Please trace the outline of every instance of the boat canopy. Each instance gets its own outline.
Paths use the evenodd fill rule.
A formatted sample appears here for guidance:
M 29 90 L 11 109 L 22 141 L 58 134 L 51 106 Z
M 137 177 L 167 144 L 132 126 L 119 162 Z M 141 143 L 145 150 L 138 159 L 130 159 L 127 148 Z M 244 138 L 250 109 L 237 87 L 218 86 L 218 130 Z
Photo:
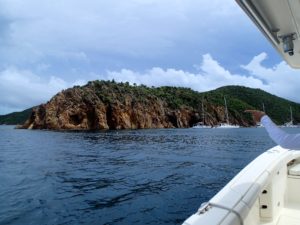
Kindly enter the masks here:
M 273 45 L 281 55 L 286 62 L 293 68 L 300 68 L 300 12 L 300 0 L 236 0 L 241 7 L 258 27 L 261 31 Z

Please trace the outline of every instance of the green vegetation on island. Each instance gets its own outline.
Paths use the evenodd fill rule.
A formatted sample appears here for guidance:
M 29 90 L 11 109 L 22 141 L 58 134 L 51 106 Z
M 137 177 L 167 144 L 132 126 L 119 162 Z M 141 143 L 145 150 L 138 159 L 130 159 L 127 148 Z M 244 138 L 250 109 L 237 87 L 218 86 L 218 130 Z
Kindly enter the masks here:
M 28 119 L 32 112 L 32 108 L 30 108 L 20 112 L 15 112 L 4 115 L 0 115 L 0 125 L 15 125 L 22 124 Z
M 228 106 L 230 110 L 234 110 L 238 113 L 243 113 L 243 109 L 249 108 L 250 109 L 257 109 L 263 111 L 263 106 L 264 104 L 265 111 L 272 119 L 276 124 L 283 124 L 286 122 L 290 121 L 290 107 L 292 108 L 293 114 L 294 124 L 300 123 L 300 104 L 276 96 L 264 91 L 260 89 L 254 89 L 246 87 L 240 86 L 225 86 L 209 92 L 203 93 L 209 95 L 212 100 L 213 98 L 216 102 L 220 103 L 220 99 L 225 95 L 228 100 Z
M 255 89 L 242 86 L 226 86 L 207 92 L 198 92 L 189 88 L 165 86 L 161 87 L 148 87 L 144 85 L 135 85 L 137 84 L 130 85 L 128 82 L 124 83 L 118 83 L 114 81 L 91 81 L 88 85 L 94 85 L 99 90 L 98 95 L 105 101 L 113 101 L 113 98 L 107 97 L 114 93 L 118 93 L 121 95 L 114 95 L 121 97 L 123 93 L 130 93 L 138 101 L 146 101 L 149 96 L 157 97 L 166 101 L 169 107 L 175 109 L 187 106 L 201 111 L 201 101 L 203 100 L 205 108 L 210 108 L 210 106 L 215 106 L 224 107 L 224 97 L 226 97 L 229 113 L 233 115 L 247 120 L 251 119 L 249 115 L 243 112 L 247 109 L 254 109 L 263 110 L 263 105 L 264 105 L 266 113 L 273 119 L 275 123 L 280 124 L 290 121 L 290 108 L 292 106 L 294 122 L 295 124 L 300 123 L 300 104 L 281 98 L 259 89 Z

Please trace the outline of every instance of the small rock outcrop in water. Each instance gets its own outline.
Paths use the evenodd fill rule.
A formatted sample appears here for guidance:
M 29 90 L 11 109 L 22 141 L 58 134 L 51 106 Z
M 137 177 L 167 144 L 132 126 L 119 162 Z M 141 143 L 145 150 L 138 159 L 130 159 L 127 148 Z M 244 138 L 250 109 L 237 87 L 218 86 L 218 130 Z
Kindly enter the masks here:
M 143 85 L 139 86 L 132 86 L 127 83 L 117 83 L 113 81 L 93 81 L 82 87 L 77 86 L 63 91 L 57 94 L 47 103 L 34 108 L 30 116 L 27 120 L 21 127 L 27 129 L 76 130 L 128 129 L 155 128 L 185 128 L 190 127 L 198 122 L 202 121 L 202 110 L 201 103 L 203 100 L 205 111 L 205 123 L 213 126 L 225 121 L 224 115 L 223 94 L 216 94 L 213 92 L 199 93 L 187 88 L 166 87 L 154 88 L 147 87 Z M 229 112 L 230 123 L 245 126 L 253 125 L 251 118 L 242 112 L 247 108 L 254 108 L 236 99 L 231 99 L 227 95 L 227 100 Z

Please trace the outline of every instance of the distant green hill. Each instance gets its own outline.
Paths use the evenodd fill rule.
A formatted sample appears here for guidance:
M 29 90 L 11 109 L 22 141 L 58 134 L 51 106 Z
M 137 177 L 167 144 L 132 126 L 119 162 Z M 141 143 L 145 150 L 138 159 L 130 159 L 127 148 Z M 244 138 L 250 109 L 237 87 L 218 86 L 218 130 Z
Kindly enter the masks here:
M 0 115 L 0 125 L 6 124 L 7 125 L 12 125 L 23 124 L 29 117 L 32 111 L 32 107 L 21 112 L 15 112 L 5 115 Z
M 254 109 L 263 110 L 263 103 L 266 112 L 272 119 L 275 123 L 280 124 L 290 121 L 290 107 L 292 107 L 293 113 L 294 124 L 300 123 L 300 104 L 281 98 L 259 89 L 255 89 L 242 86 L 226 86 L 210 91 L 200 93 L 189 88 L 171 87 L 148 88 L 142 85 L 135 87 L 142 90 L 144 89 L 160 98 L 164 99 L 172 108 L 177 108 L 183 106 L 189 106 L 200 111 L 202 98 L 207 112 L 213 114 L 216 107 L 224 107 L 224 97 L 226 97 L 229 113 L 236 118 L 241 118 L 249 121 L 249 115 L 243 112 L 247 109 Z
M 280 124 L 290 121 L 290 107 L 292 107 L 294 123 L 300 123 L 300 104 L 281 98 L 264 91 L 260 89 L 255 89 L 239 86 L 225 86 L 209 92 L 203 94 L 214 104 L 219 104 L 223 102 L 222 96 L 226 96 L 229 106 L 228 104 L 229 109 L 234 110 L 237 112 L 241 113 L 243 109 L 248 108 L 263 110 L 263 105 L 264 103 L 266 113 L 270 116 L 275 123 Z

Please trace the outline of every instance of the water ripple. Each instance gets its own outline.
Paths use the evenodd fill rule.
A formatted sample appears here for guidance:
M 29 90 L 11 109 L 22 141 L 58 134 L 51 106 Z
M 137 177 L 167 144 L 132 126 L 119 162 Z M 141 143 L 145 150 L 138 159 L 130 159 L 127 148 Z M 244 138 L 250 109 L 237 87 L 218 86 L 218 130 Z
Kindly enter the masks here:
M 134 224 L 161 225 L 181 224 L 185 218 L 195 212 L 201 203 L 208 200 L 242 168 L 255 157 L 263 151 L 273 145 L 262 129 L 239 129 L 239 131 L 221 131 L 217 129 L 202 130 L 188 129 L 141 130 L 92 132 L 57 132 L 26 130 L 15 130 L 8 126 L 0 126 L 0 181 L 0 225 L 9 224 L 15 225 L 32 224 L 58 225 L 84 224 L 119 225 Z

